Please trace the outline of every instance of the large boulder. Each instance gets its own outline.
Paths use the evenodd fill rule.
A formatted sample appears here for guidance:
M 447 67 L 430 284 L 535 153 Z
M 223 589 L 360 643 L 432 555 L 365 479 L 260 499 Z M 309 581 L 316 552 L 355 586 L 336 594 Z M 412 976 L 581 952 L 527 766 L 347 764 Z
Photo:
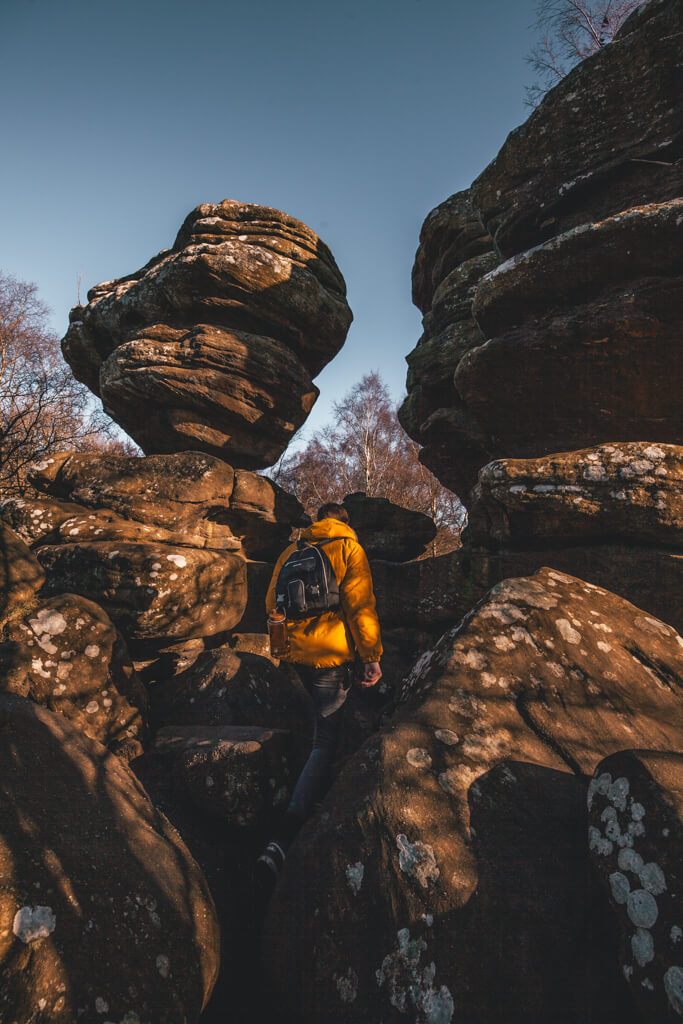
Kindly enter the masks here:
M 109 510 L 121 518 L 167 531 L 191 546 L 233 550 L 237 538 L 245 555 L 258 558 L 277 553 L 286 545 L 293 525 L 301 524 L 303 509 L 296 498 L 263 476 L 238 470 L 219 459 L 199 452 L 184 452 L 175 455 L 135 457 L 74 453 L 64 453 L 31 467 L 30 476 L 32 484 L 49 495 L 75 503 L 83 508 L 98 512 L 98 519 L 106 518 L 101 510 Z M 77 537 L 66 530 L 62 542 Z M 95 530 L 104 525 L 91 519 Z
M 246 603 L 246 562 L 240 555 L 226 551 L 200 549 L 147 542 L 84 541 L 80 543 L 41 546 L 35 551 L 47 574 L 45 593 L 53 594 L 67 591 L 90 597 L 100 604 L 125 636 L 132 639 L 165 638 L 184 639 L 214 635 L 229 630 L 241 620 Z
M 619 38 L 576 66 L 546 97 L 526 122 L 510 134 L 500 153 L 472 185 L 473 203 L 505 259 L 590 219 L 598 221 L 643 202 L 644 195 L 658 202 L 680 195 L 680 134 L 683 112 L 678 66 L 682 14 L 679 0 L 652 0 L 622 27 Z
M 75 1021 L 152 1021 L 164 1024 L 197 1020 L 216 980 L 219 954 L 219 931 L 213 902 L 202 874 L 175 830 L 154 807 L 126 765 L 63 718 L 19 697 L 0 695 L 0 731 L 8 740 L 0 745 L 0 1015 L 3 1021 L 71 1024 Z
M 262 825 L 272 814 L 274 809 L 287 807 L 293 788 L 291 765 L 290 739 L 288 731 L 249 726 L 171 726 L 160 729 L 155 740 L 154 753 L 169 765 L 179 791 L 198 808 L 225 825 L 242 828 Z
M 352 316 L 345 297 L 345 283 L 328 248 L 307 226 L 276 209 L 226 200 L 217 204 L 201 204 L 186 217 L 172 248 L 161 252 L 140 270 L 124 278 L 100 284 L 88 292 L 88 305 L 74 307 L 62 349 L 76 376 L 101 397 L 105 408 L 149 454 L 197 449 L 219 456 L 247 469 L 273 464 L 310 411 L 318 392 L 311 380 L 342 347 Z
M 4 619 L 17 608 L 30 602 L 41 587 L 45 578 L 44 570 L 25 542 L 4 523 L 0 520 L 0 620 Z
M 368 558 L 404 562 L 422 555 L 436 535 L 437 529 L 433 519 L 423 513 L 394 504 L 385 498 L 369 497 L 362 491 L 345 496 L 343 503 L 349 515 L 349 521 L 366 553 Z
M 291 850 L 266 923 L 265 958 L 281 997 L 303 1022 L 377 1020 L 397 1024 L 409 1017 L 419 1022 L 486 1024 L 502 1014 L 512 1024 L 636 1019 L 614 953 L 608 908 L 591 883 L 586 843 L 585 780 L 603 757 L 631 744 L 676 751 L 683 739 L 679 712 L 683 646 L 674 630 L 612 594 L 546 568 L 532 578 L 507 580 L 421 659 L 405 683 L 401 704 L 389 723 L 350 760 L 318 814 L 306 825 Z
M 83 732 L 121 756 L 128 758 L 140 754 L 146 733 L 147 703 L 146 692 L 135 672 L 123 640 L 104 611 L 92 601 L 74 594 L 63 594 L 51 599 L 39 601 L 28 615 L 14 618 L 5 629 L 8 640 L 15 645 L 23 645 L 31 652 L 19 690 L 9 663 L 7 675 L 0 668 L 0 689 L 19 693 L 67 717 Z
M 681 964 L 681 944 L 683 940 L 681 901 L 683 878 L 683 756 L 679 753 L 623 750 L 612 755 L 597 766 L 588 791 L 589 820 L 588 837 L 594 864 L 604 882 L 619 927 L 619 961 L 643 1020 L 659 1024 L 679 1019 L 683 1014 L 683 968 Z

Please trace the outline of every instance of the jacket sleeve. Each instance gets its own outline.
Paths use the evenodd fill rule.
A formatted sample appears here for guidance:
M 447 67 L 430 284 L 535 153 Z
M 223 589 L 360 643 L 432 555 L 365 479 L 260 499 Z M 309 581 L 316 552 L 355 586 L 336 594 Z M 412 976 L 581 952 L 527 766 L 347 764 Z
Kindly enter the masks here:
M 267 615 L 276 608 L 275 593 L 276 583 L 280 570 L 289 556 L 296 547 L 296 545 L 290 545 L 281 554 L 275 566 L 268 589 L 265 602 Z
M 340 596 L 343 613 L 352 635 L 359 657 L 366 663 L 380 660 L 383 650 L 382 646 L 371 572 L 367 557 L 363 549 L 357 542 L 352 542 L 344 577 L 340 584 Z

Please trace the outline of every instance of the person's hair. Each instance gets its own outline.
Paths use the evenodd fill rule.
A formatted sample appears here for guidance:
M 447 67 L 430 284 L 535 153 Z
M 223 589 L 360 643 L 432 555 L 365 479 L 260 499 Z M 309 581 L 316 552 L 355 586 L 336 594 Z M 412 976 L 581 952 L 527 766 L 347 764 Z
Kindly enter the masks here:
M 333 502 L 328 502 L 321 506 L 318 511 L 317 516 L 318 521 L 328 518 L 333 518 L 347 524 L 349 523 L 349 516 L 347 510 L 344 505 Z

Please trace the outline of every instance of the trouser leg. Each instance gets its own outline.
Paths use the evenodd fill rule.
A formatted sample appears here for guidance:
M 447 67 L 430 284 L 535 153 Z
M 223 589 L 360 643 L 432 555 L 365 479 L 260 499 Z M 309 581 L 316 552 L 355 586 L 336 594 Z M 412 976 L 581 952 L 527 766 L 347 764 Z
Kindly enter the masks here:
M 344 665 L 326 669 L 312 669 L 301 671 L 302 680 L 312 698 L 316 713 L 312 749 L 294 790 L 286 815 L 289 827 L 295 832 L 311 814 L 317 802 L 323 797 L 330 785 L 332 768 L 340 727 L 343 707 L 350 684 L 348 667 Z

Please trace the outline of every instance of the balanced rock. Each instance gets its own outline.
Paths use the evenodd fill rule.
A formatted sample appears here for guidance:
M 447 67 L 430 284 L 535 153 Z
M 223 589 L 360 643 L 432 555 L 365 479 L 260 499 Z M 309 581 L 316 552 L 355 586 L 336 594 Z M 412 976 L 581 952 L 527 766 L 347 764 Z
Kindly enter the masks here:
M 226 200 L 217 204 L 201 204 L 188 215 L 171 249 L 162 251 L 140 270 L 119 280 L 102 283 L 88 292 L 88 305 L 74 307 L 62 348 L 76 376 L 101 397 L 105 410 L 150 454 L 198 449 L 221 457 L 244 469 L 273 464 L 306 418 L 319 392 L 311 380 L 342 347 L 352 316 L 345 297 L 345 283 L 327 246 L 307 226 L 275 209 Z
M 610 914 L 590 882 L 584 779 L 602 758 L 630 744 L 677 751 L 683 739 L 679 711 L 683 646 L 674 630 L 612 594 L 546 568 L 531 578 L 504 581 L 422 659 L 404 685 L 403 702 L 383 730 L 367 741 L 340 774 L 321 811 L 304 827 L 289 854 L 266 921 L 265 958 L 282 999 L 304 1022 L 376 1020 L 397 1024 L 406 1019 L 487 1024 L 502 1013 L 508 1022 L 603 1020 L 636 1020 L 610 941 Z
M 159 730 L 155 743 L 155 753 L 169 761 L 178 788 L 196 806 L 226 824 L 242 828 L 258 826 L 274 809 L 286 807 L 293 790 L 289 735 L 286 731 L 245 726 L 173 726 Z
M 133 668 L 124 641 L 105 612 L 92 601 L 73 594 L 63 594 L 48 600 L 41 600 L 27 616 L 13 618 L 6 630 L 8 639 L 29 649 L 31 656 L 26 666 L 24 695 L 69 719 L 83 732 L 125 758 L 141 754 L 146 728 L 146 693 Z M 8 672 L 7 683 L 0 669 L 0 688 L 18 692 L 12 672 Z
M 369 497 L 362 491 L 345 496 L 343 503 L 349 515 L 350 523 L 369 558 L 377 558 L 397 562 L 404 562 L 422 555 L 436 535 L 436 525 L 433 519 L 423 513 L 394 504 L 385 498 Z
M 598 764 L 588 791 L 589 821 L 588 837 L 594 863 L 607 889 L 619 926 L 619 961 L 643 1020 L 657 1022 L 674 1021 L 683 1014 L 683 968 L 681 964 L 681 945 L 683 938 L 681 907 L 683 876 L 683 760 L 681 754 L 642 750 L 623 750 Z
M 0 520 L 0 617 L 4 618 L 18 607 L 31 601 L 44 582 L 45 574 L 40 564 L 23 540 Z
M 180 1020 L 197 1021 L 213 987 L 219 967 L 219 931 L 213 902 L 200 870 L 167 820 L 157 812 L 126 765 L 63 718 L 19 697 L 0 695 L 0 730 L 7 740 L 0 745 L 0 877 L 0 918 L 4 923 L 0 951 L 0 1016 L 5 1022 L 39 1020 L 48 1024 L 71 1024 L 75 1021 L 150 1021 L 173 1024 Z

